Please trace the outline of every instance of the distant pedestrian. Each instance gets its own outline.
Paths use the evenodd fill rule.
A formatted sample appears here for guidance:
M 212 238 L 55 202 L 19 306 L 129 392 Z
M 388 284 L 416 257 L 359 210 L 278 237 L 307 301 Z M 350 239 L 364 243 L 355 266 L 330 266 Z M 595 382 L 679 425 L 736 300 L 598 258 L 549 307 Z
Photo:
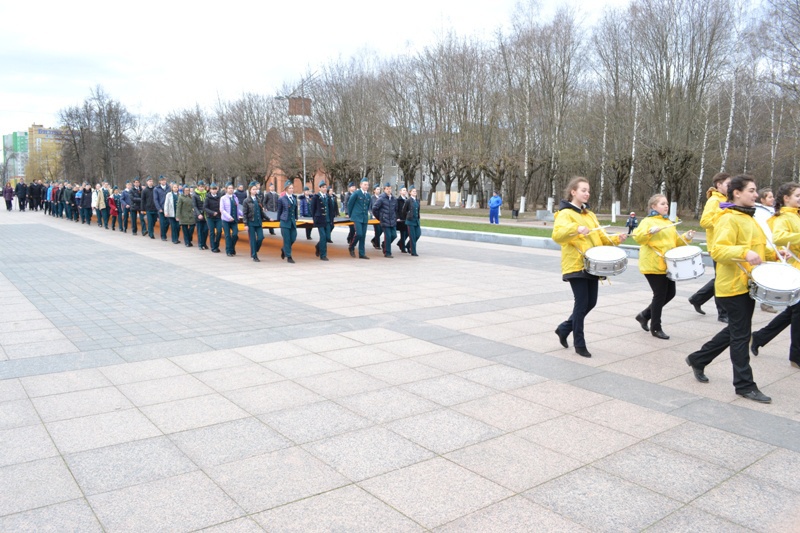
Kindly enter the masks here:
M 503 204 L 502 199 L 497 191 L 494 191 L 492 196 L 489 201 L 489 216 L 490 224 L 499 224 L 499 218 L 500 208 Z
M 14 191 L 9 182 L 7 182 L 3 190 L 3 197 L 5 201 L 8 212 L 12 210 L 12 206 L 14 194 Z
M 628 219 L 627 220 L 625 225 L 628 229 L 628 235 L 631 235 L 633 231 L 638 225 L 639 224 L 637 219 L 636 216 L 635 212 L 631 212 Z

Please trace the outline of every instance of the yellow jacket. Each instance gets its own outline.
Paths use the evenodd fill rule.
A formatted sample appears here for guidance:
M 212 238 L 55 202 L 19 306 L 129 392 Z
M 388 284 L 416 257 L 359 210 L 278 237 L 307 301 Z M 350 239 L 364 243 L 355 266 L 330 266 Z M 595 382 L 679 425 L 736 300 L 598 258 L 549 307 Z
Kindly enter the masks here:
M 715 225 L 714 245 L 711 254 L 713 259 L 717 262 L 715 286 L 715 294 L 719 297 L 727 297 L 740 295 L 748 292 L 748 276 L 740 266 L 748 272 L 752 271 L 752 266 L 744 261 L 747 252 L 751 250 L 759 254 L 762 259 L 775 260 L 776 256 L 774 250 L 767 248 L 766 239 L 764 232 L 752 216 L 733 209 L 724 209 L 718 219 Z
M 583 253 L 591 247 L 606 245 L 618 245 L 614 242 L 601 230 L 592 232 L 587 235 L 581 235 L 577 233 L 579 226 L 584 226 L 590 229 L 599 227 L 599 223 L 594 213 L 586 209 L 580 210 L 572 204 L 562 201 L 560 208 L 555 217 L 552 235 L 552 239 L 562 247 L 561 257 L 562 275 L 584 270 Z
M 788 246 L 790 251 L 800 257 L 800 214 L 796 208 L 783 207 L 778 214 L 767 219 L 767 224 L 772 231 L 773 243 L 777 246 Z M 793 259 L 788 262 L 800 270 L 800 263 Z
M 670 220 L 664 218 L 659 215 L 645 217 L 633 233 L 633 237 L 636 242 L 641 245 L 639 253 L 639 269 L 642 274 L 666 274 L 666 263 L 663 256 L 668 251 L 679 246 L 683 246 L 684 242 L 679 239 L 677 231 Z M 650 233 L 650 228 L 661 227 L 661 231 L 654 233 Z M 683 237 L 686 242 L 690 241 L 684 233 Z
M 715 231 L 715 222 L 722 212 L 720 205 L 721 202 L 727 202 L 727 197 L 712 187 L 707 192 L 707 200 L 700 220 L 700 224 L 704 229 L 706 233 L 707 251 L 711 253 L 714 241 Z

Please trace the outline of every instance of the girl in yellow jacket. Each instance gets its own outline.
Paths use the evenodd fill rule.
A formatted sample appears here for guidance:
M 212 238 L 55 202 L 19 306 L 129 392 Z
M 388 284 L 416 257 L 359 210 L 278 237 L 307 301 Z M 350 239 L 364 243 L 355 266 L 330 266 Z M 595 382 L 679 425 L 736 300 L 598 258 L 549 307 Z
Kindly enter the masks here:
M 576 354 L 585 357 L 591 357 L 591 353 L 587 350 L 584 334 L 584 326 L 585 316 L 596 306 L 598 291 L 598 277 L 585 272 L 584 267 L 583 255 L 590 247 L 606 245 L 616 245 L 624 241 L 627 235 L 621 234 L 612 238 L 601 231 L 590 231 L 599 226 L 598 220 L 587 204 L 590 196 L 590 186 L 586 178 L 576 177 L 570 181 L 564 193 L 565 199 L 561 201 L 555 220 L 552 235 L 553 240 L 561 246 L 562 280 L 569 282 L 574 296 L 574 304 L 572 313 L 568 319 L 560 324 L 555 331 L 563 347 L 568 348 L 567 336 L 572 332 Z
M 774 260 L 776 256 L 773 250 L 767 248 L 765 234 L 754 218 L 756 201 L 758 197 L 755 183 L 750 176 L 736 176 L 731 180 L 728 191 L 729 203 L 720 204 L 723 210 L 715 225 L 712 258 L 717 262 L 715 292 L 719 302 L 728 314 L 728 325 L 700 348 L 686 358 L 686 363 L 692 367 L 695 378 L 703 384 L 709 381 L 704 372 L 704 368 L 726 349 L 730 347 L 730 356 L 733 368 L 733 382 L 736 394 L 761 403 L 770 403 L 771 399 L 760 391 L 755 383 L 750 365 L 748 346 L 751 333 L 752 319 L 755 303 L 749 295 L 748 276 L 739 265 L 748 271 L 766 260 Z
M 674 298 L 676 292 L 675 283 L 666 276 L 667 267 L 664 254 L 675 247 L 683 245 L 674 226 L 668 218 L 669 206 L 666 196 L 662 194 L 656 194 L 648 200 L 649 214 L 633 233 L 634 240 L 641 245 L 639 255 L 639 268 L 641 273 L 645 275 L 653 293 L 653 297 L 649 306 L 635 317 L 645 331 L 650 331 L 653 336 L 665 340 L 670 338 L 662 329 L 661 319 L 663 307 Z M 683 235 L 684 241 L 691 241 L 694 235 L 694 231 L 689 231 Z
M 773 241 L 776 246 L 788 246 L 790 251 L 796 256 L 800 256 L 800 192 L 800 184 L 793 182 L 782 184 L 778 190 L 775 201 L 775 215 L 766 221 L 772 231 Z M 796 368 L 800 368 L 800 303 L 788 307 L 774 318 L 769 324 L 752 335 L 751 352 L 757 356 L 759 348 L 767 344 L 789 325 L 791 325 L 791 337 L 789 355 L 790 364 Z M 800 263 L 793 259 L 790 264 L 800 269 Z

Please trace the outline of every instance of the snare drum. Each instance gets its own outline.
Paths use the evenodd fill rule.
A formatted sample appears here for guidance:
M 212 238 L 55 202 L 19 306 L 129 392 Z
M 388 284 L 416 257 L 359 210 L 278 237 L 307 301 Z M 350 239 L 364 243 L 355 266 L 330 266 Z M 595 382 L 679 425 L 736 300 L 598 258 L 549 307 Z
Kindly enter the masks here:
M 703 275 L 705 271 L 705 266 L 702 260 L 702 251 L 700 247 L 687 245 L 674 248 L 666 252 L 664 256 L 667 269 L 666 275 L 670 280 L 677 281 L 695 279 Z
M 800 271 L 792 266 L 782 263 L 763 263 L 751 269 L 750 296 L 756 301 L 774 306 L 790 306 L 800 302 Z
M 584 255 L 584 266 L 587 273 L 597 276 L 612 276 L 620 274 L 626 270 L 628 261 L 626 253 L 621 249 L 614 246 L 596 246 L 587 250 Z

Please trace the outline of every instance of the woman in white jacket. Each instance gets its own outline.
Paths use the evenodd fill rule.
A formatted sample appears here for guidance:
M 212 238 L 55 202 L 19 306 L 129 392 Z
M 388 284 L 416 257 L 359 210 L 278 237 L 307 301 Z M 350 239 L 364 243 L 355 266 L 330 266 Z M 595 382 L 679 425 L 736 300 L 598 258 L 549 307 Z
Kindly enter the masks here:
M 766 221 L 775 214 L 774 209 L 775 198 L 771 188 L 763 188 L 758 191 L 760 201 L 755 203 L 755 212 L 754 217 L 764 232 L 770 242 L 772 241 L 772 231 Z M 760 310 L 771 313 L 778 313 L 774 307 L 764 303 L 760 303 Z

